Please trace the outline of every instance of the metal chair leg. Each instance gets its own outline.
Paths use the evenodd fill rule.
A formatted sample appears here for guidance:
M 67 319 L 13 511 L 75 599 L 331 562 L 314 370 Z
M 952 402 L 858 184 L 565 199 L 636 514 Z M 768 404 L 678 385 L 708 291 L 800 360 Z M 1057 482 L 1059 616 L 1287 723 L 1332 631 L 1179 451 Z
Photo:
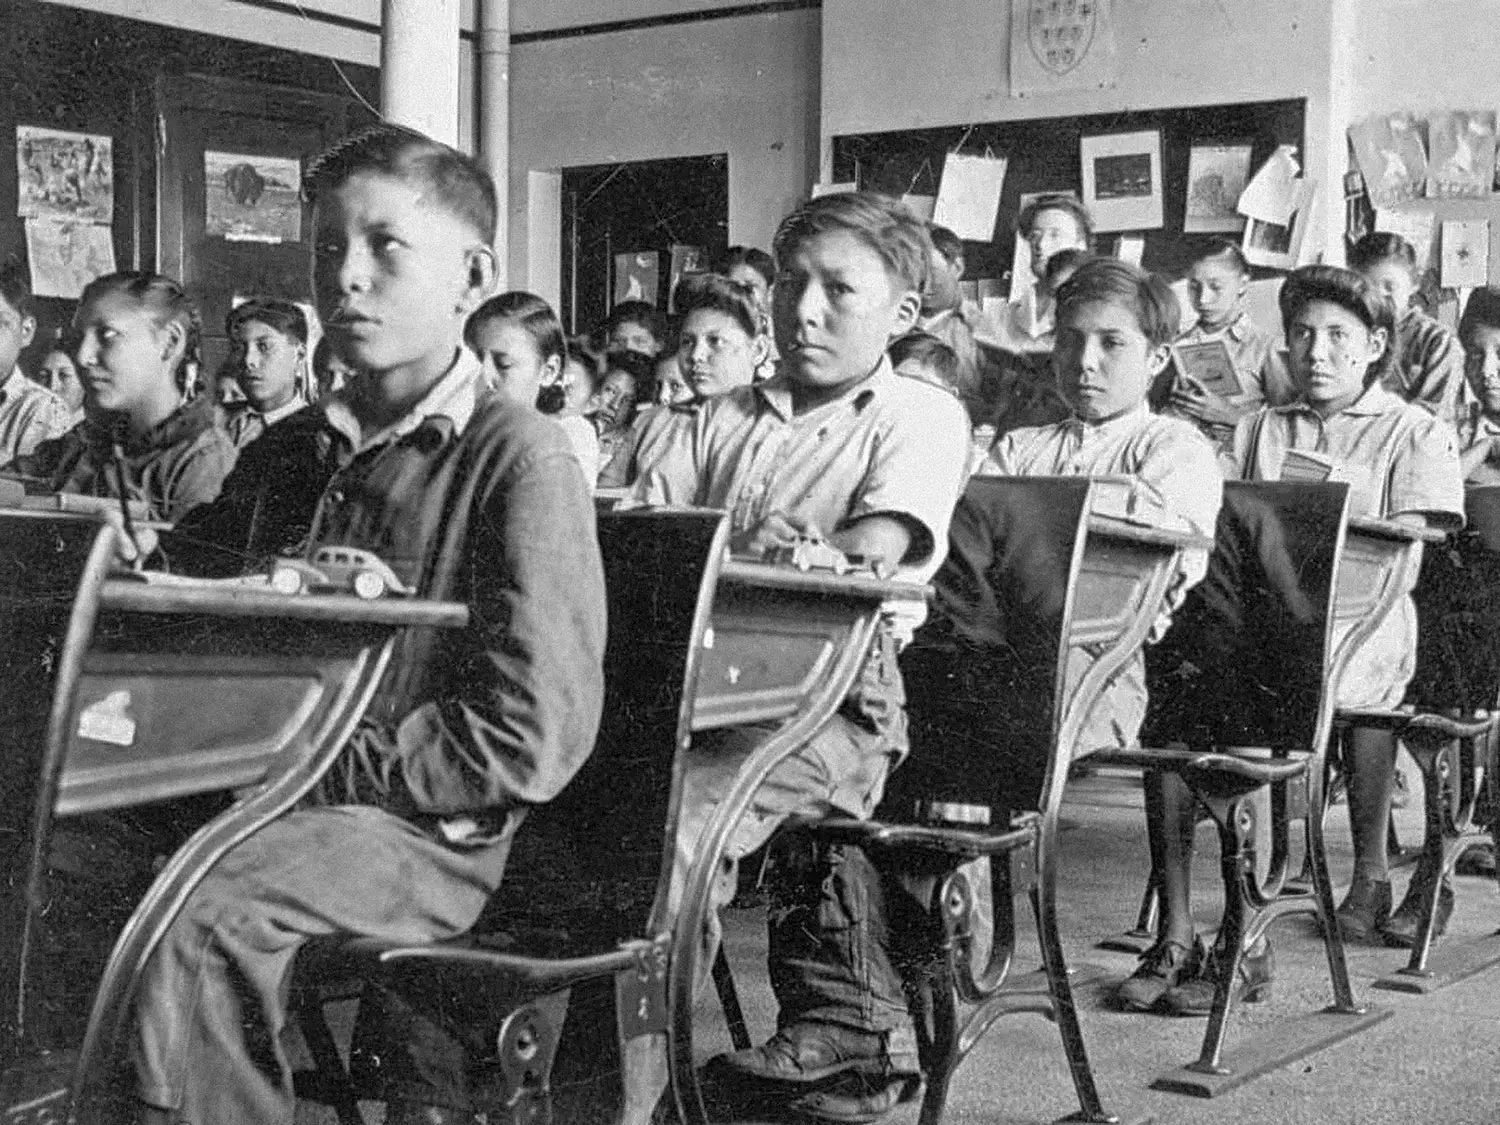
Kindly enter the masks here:
M 1068 979 L 1066 963 L 1058 930 L 1053 871 L 1048 869 L 1042 875 L 1031 896 L 1041 951 L 1053 1001 L 1054 1011 L 1081 1111 L 1070 1120 L 1099 1123 L 1115 1123 L 1119 1119 L 1105 1111 L 1095 1082 L 1078 1018 L 1077 1008 Z
M 750 1048 L 752 1044 L 730 966 L 721 942 L 712 967 L 712 980 L 719 998 L 734 1050 L 744 1050 Z
M 320 1001 L 315 994 L 303 990 L 295 1006 L 297 1023 L 313 1060 L 320 1094 L 332 1105 L 341 1125 L 367 1125 L 358 1106 L 353 1084 L 339 1054 Z

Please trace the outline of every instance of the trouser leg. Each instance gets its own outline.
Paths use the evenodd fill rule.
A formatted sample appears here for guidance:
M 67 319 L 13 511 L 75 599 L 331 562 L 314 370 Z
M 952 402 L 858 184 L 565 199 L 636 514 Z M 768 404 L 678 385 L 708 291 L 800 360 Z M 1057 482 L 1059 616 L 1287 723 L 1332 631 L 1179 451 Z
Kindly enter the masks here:
M 294 1105 L 288 1063 L 280 1041 L 286 1025 L 290 973 L 295 955 L 311 937 L 349 932 L 399 942 L 428 942 L 454 936 L 468 928 L 500 881 L 510 836 L 482 847 L 462 850 L 445 847 L 410 824 L 372 807 L 333 807 L 298 811 L 272 824 L 228 854 L 192 896 L 145 967 L 137 1002 L 136 1065 L 141 1099 L 191 1125 L 225 1123 L 291 1123 Z

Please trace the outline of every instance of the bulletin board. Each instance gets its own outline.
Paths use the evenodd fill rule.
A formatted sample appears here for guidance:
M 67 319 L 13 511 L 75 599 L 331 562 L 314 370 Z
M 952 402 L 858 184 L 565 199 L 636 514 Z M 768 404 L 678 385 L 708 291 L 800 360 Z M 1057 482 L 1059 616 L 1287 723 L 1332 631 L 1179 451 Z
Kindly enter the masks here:
M 1251 169 L 1258 168 L 1280 145 L 1291 145 L 1302 162 L 1305 148 L 1306 100 L 1284 100 L 974 124 L 834 137 L 832 180 L 894 195 L 936 193 L 945 155 L 950 151 L 1006 157 L 1008 164 L 993 241 L 966 244 L 967 277 L 1008 279 L 1017 216 L 1022 196 L 1048 191 L 1081 192 L 1080 142 L 1083 138 L 1155 130 L 1161 132 L 1164 227 L 1144 232 L 1143 266 L 1172 278 L 1182 276 L 1196 253 L 1214 234 L 1184 232 L 1190 150 L 1194 145 L 1248 143 L 1252 146 Z M 1224 234 L 1236 242 L 1239 234 Z

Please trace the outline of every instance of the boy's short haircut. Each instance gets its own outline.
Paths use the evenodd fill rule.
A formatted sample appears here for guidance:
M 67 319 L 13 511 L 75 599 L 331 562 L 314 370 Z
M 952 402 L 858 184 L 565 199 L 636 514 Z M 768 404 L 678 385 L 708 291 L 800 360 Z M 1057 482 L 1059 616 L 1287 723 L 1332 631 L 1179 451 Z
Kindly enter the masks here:
M 1300 268 L 1288 275 L 1281 289 L 1278 300 L 1284 328 L 1289 332 L 1292 321 L 1313 302 L 1322 301 L 1339 306 L 1357 318 L 1369 330 L 1384 329 L 1387 345 L 1382 355 L 1370 365 L 1365 381 L 1367 387 L 1383 376 L 1392 364 L 1395 350 L 1395 329 L 1396 315 L 1393 303 L 1384 291 L 1353 270 L 1327 265 L 1311 265 Z
M 494 243 L 497 226 L 497 194 L 491 176 L 476 160 L 415 130 L 391 123 L 379 123 L 340 139 L 312 161 L 304 180 L 304 196 L 315 206 L 321 197 L 360 173 L 378 173 L 429 189 L 435 202 L 464 223 L 488 246 Z
M 718 312 L 730 317 L 752 338 L 764 334 L 766 326 L 753 294 L 749 287 L 718 274 L 698 274 L 684 277 L 677 288 L 674 298 L 679 322 L 684 323 L 691 312 L 702 310 Z
M 0 297 L 23 318 L 31 315 L 31 287 L 27 272 L 21 261 L 15 257 L 8 257 L 0 266 Z
M 1048 258 L 1043 275 L 1043 286 L 1050 291 L 1062 284 L 1061 279 L 1065 279 L 1075 273 L 1085 263 L 1093 259 L 1094 255 L 1088 250 L 1077 248 L 1069 248 L 1058 251 Z
M 236 330 L 250 321 L 265 324 L 282 335 L 289 337 L 304 345 L 309 337 L 306 316 L 300 308 L 292 302 L 269 298 L 247 300 L 229 311 L 225 320 L 225 335 L 232 339 Z
M 1217 236 L 1208 240 L 1200 251 L 1194 254 L 1191 264 L 1195 265 L 1208 260 L 1223 258 L 1228 259 L 1238 273 L 1247 277 L 1251 275 L 1251 267 L 1239 244 L 1231 240 Z
M 926 291 L 930 279 L 932 243 L 926 224 L 896 199 L 875 193 L 860 191 L 825 195 L 807 202 L 783 219 L 773 241 L 773 255 L 782 265 L 803 242 L 826 233 L 840 231 L 850 233 L 871 249 L 885 265 L 889 275 L 903 287 L 919 294 Z
M 1363 270 L 1388 261 L 1402 265 L 1415 281 L 1419 272 L 1417 266 L 1415 249 L 1404 237 L 1391 232 L 1371 232 L 1358 240 L 1350 250 L 1348 256 L 1349 268 L 1353 270 Z
M 625 300 L 613 306 L 605 322 L 604 333 L 607 342 L 608 336 L 618 327 L 624 324 L 636 324 L 646 329 L 658 342 L 665 343 L 670 332 L 666 316 L 653 305 L 641 300 Z
M 947 227 L 929 221 L 927 225 L 929 236 L 935 249 L 951 264 L 964 257 L 963 240 Z
M 950 387 L 956 384 L 959 371 L 958 355 L 947 343 L 930 333 L 915 331 L 898 337 L 889 345 L 888 352 L 892 366 L 897 367 L 906 362 L 913 361 L 929 369 L 937 378 Z
M 1021 211 L 1017 221 L 1017 232 L 1024 238 L 1029 235 L 1039 215 L 1046 211 L 1058 211 L 1068 214 L 1076 223 L 1086 246 L 1091 246 L 1094 232 L 1093 218 L 1087 208 L 1075 197 L 1061 193 L 1048 193 L 1031 200 Z
M 753 269 L 762 276 L 768 286 L 774 283 L 775 267 L 772 257 L 762 249 L 741 245 L 729 246 L 714 259 L 712 272 L 727 275 L 730 270 L 738 266 L 746 266 Z
M 464 341 L 470 349 L 477 352 L 476 339 L 480 328 L 493 320 L 507 319 L 516 321 L 532 340 L 542 361 L 556 356 L 560 363 L 567 359 L 567 346 L 561 323 L 554 310 L 544 298 L 526 291 L 509 291 L 486 299 L 470 316 L 464 325 Z
M 123 293 L 149 308 L 158 327 L 163 328 L 169 323 L 177 323 L 183 331 L 184 349 L 175 374 L 178 387 L 186 393 L 194 393 L 194 385 L 201 367 L 202 320 L 197 305 L 176 280 L 148 271 L 119 271 L 96 278 L 85 286 L 79 300 L 80 308 L 101 296 L 111 293 Z
M 1500 289 L 1492 287 L 1482 287 L 1474 290 L 1467 301 L 1458 325 L 1458 337 L 1462 345 L 1466 348 L 1471 347 L 1473 334 L 1479 328 L 1500 329 Z
M 1102 302 L 1122 304 L 1131 310 L 1140 330 L 1152 346 L 1159 347 L 1171 343 L 1179 333 L 1181 313 L 1179 304 L 1170 287 L 1157 275 L 1115 258 L 1091 258 L 1080 266 L 1075 274 L 1060 287 L 1056 296 L 1058 322 L 1069 309 L 1087 303 Z

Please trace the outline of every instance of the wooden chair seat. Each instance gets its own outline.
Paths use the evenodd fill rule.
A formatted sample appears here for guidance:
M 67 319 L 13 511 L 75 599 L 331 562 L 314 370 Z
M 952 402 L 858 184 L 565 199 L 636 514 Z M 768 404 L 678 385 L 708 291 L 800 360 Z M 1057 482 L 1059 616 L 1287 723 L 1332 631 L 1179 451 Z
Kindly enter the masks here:
M 1042 818 L 1036 813 L 1022 813 L 1015 817 L 1010 828 L 1003 831 L 857 820 L 850 818 L 829 818 L 816 823 L 817 834 L 827 841 L 895 851 L 907 850 L 937 852 L 966 861 L 986 857 L 1000 856 L 1024 847 L 1034 846 L 1038 838 Z
M 1101 753 L 1095 757 L 1101 763 L 1148 769 L 1171 769 L 1188 778 L 1193 787 L 1223 798 L 1238 797 L 1268 785 L 1286 782 L 1305 775 L 1310 761 L 1308 754 L 1289 753 L 1278 757 L 1259 757 L 1173 748 L 1151 749 L 1143 748 Z

